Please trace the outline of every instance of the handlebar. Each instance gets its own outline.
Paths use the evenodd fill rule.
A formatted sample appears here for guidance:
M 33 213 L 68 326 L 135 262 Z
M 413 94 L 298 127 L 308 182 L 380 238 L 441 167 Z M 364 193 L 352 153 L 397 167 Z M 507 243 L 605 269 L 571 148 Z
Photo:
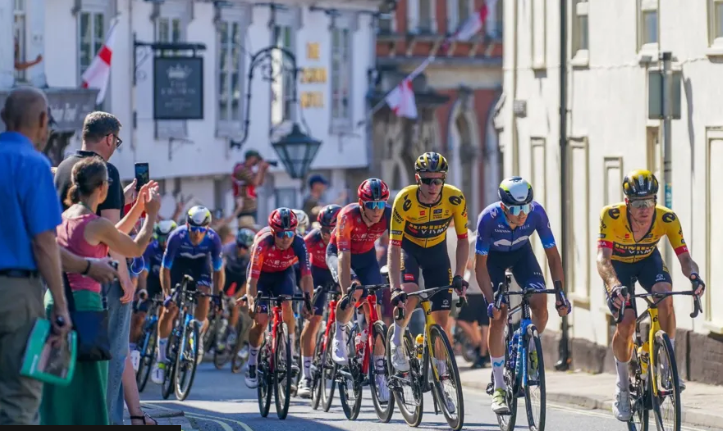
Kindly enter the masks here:
M 447 285 L 438 287 L 430 288 L 410 293 L 406 293 L 406 297 L 421 297 L 425 300 L 429 300 L 433 296 L 442 291 L 456 288 L 452 285 Z M 405 312 L 404 308 L 396 307 L 395 313 L 394 320 L 402 320 L 405 316 Z M 460 308 L 466 305 L 467 301 L 466 297 L 460 296 L 456 305 Z
M 700 298 L 696 295 L 694 293 L 697 289 L 701 281 L 697 280 L 692 280 L 691 282 L 692 284 L 692 288 L 691 293 L 693 297 L 694 301 L 694 309 L 692 313 L 690 315 L 691 318 L 695 318 L 702 312 L 702 308 Z
M 388 287 L 390 285 L 371 285 L 367 286 L 355 283 L 353 283 L 349 288 L 344 296 L 339 303 L 341 310 L 345 310 L 348 306 L 352 296 L 356 290 L 363 290 L 360 300 L 365 299 L 368 295 L 369 291 L 368 287 L 371 288 L 378 288 L 373 291 L 379 290 L 380 286 Z
M 628 295 L 628 288 L 626 287 L 622 287 L 620 291 L 620 296 L 623 297 L 621 306 L 619 310 L 618 314 L 616 318 L 616 322 L 617 324 L 621 323 L 624 318 L 625 311 L 626 307 L 626 302 L 624 298 L 624 297 Z
M 293 295 L 285 295 L 271 296 L 263 295 L 255 297 L 255 303 L 264 302 L 274 302 L 280 305 L 283 301 L 299 302 L 303 302 L 309 311 L 313 310 L 312 309 L 311 304 L 308 294 L 300 295 L 297 294 Z M 244 295 L 241 299 L 246 301 L 248 300 L 247 295 Z

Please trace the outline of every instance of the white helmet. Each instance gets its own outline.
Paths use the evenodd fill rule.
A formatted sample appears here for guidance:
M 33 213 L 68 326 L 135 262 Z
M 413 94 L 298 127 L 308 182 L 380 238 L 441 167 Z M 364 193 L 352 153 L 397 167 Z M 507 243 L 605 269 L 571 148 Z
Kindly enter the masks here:
M 295 213 L 298 222 L 297 227 L 297 234 L 304 235 L 310 224 L 309 218 L 306 213 L 302 210 L 298 209 L 291 210 Z
M 162 220 L 155 224 L 154 233 L 157 239 L 160 236 L 168 236 L 171 232 L 175 230 L 177 226 L 173 220 Z
M 514 176 L 506 179 L 501 182 L 498 189 L 498 195 L 501 202 L 507 206 L 515 206 L 529 204 L 533 199 L 533 190 L 530 184 L 522 178 L 518 176 Z
M 187 221 L 189 225 L 203 227 L 211 225 L 212 216 L 210 212 L 207 208 L 203 206 L 198 205 L 189 209 L 187 216 Z

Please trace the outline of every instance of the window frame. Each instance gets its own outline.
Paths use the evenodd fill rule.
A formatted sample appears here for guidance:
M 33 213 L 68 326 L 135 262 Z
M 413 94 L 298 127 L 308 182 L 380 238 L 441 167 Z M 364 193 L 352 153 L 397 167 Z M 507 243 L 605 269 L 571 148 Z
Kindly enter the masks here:
M 466 18 L 462 19 L 460 12 L 460 0 L 447 0 L 447 32 L 452 33 L 456 31 L 464 21 L 471 16 L 474 12 L 474 0 L 463 0 L 466 4 L 467 10 L 467 14 Z
M 407 4 L 407 33 L 414 34 L 433 34 L 437 32 L 438 28 L 436 10 L 436 0 L 425 0 L 430 2 L 430 29 L 421 29 L 420 24 L 420 2 L 423 0 L 409 0 Z
M 245 115 L 248 108 L 246 105 L 247 65 L 244 43 L 248 35 L 248 28 L 251 22 L 251 7 L 246 4 L 239 4 L 232 7 L 221 8 L 216 27 L 217 45 L 215 66 L 216 70 L 216 90 L 215 105 L 217 137 L 234 138 L 243 133 Z M 238 66 L 240 95 L 239 106 L 239 118 L 221 118 L 221 78 L 222 74 L 221 61 L 223 49 L 222 44 L 221 26 L 223 22 L 230 24 L 238 24 L 240 33 L 239 62 Z M 229 78 L 229 93 L 231 90 L 231 79 Z M 231 51 L 228 56 L 232 57 Z
M 329 89 L 329 105 L 330 127 L 332 133 L 339 132 L 347 132 L 353 129 L 354 107 L 354 56 L 352 55 L 355 35 L 358 28 L 358 23 L 357 14 L 353 13 L 347 13 L 335 18 L 334 26 L 330 30 L 330 35 L 329 50 L 330 54 L 329 63 L 330 76 Z M 335 71 L 333 65 L 335 56 L 334 37 L 334 32 L 348 30 L 348 38 L 346 42 L 346 61 L 339 71 L 342 76 L 347 75 L 347 117 L 335 117 L 335 106 L 334 89 Z
M 707 56 L 723 56 L 723 0 L 707 0 L 708 28 L 708 48 L 706 52 Z M 717 17 L 717 10 L 719 6 L 721 9 L 721 16 Z M 716 34 L 719 27 L 721 30 L 721 34 Z
M 275 11 L 274 21 L 270 23 L 270 44 L 275 47 L 277 43 L 276 28 L 289 28 L 290 34 L 290 46 L 284 47 L 293 53 L 296 58 L 298 68 L 298 56 L 299 52 L 298 45 L 299 39 L 297 35 L 301 25 L 301 10 L 298 8 L 290 8 Z M 269 82 L 270 99 L 269 124 L 271 130 L 288 122 L 292 122 L 296 121 L 298 114 L 296 110 L 300 108 L 292 103 L 288 119 L 284 115 L 284 104 L 290 98 L 292 102 L 299 94 L 286 94 L 285 84 L 284 80 L 287 75 L 280 78 L 281 84 L 282 105 L 281 110 L 282 113 L 279 121 L 274 122 L 275 112 L 278 107 L 277 103 L 274 99 L 275 82 Z M 273 51 L 271 55 L 275 62 L 280 61 L 287 61 L 285 55 L 278 51 Z M 298 75 L 297 82 L 291 85 L 291 92 L 298 87 Z
M 637 20 L 637 52 L 646 59 L 649 57 L 651 61 L 657 61 L 659 49 L 660 33 L 660 10 L 658 0 L 637 0 L 637 8 L 636 12 Z M 647 28 L 645 20 L 646 14 L 654 11 L 656 15 L 656 42 L 645 42 L 645 38 L 647 33 Z
M 14 61 L 23 62 L 27 61 L 27 27 L 28 23 L 27 16 L 27 8 L 28 10 L 27 0 L 14 0 L 13 5 L 13 40 L 16 36 L 18 37 L 19 53 L 19 58 L 15 59 L 15 52 L 13 56 Z M 13 63 L 13 71 L 15 82 L 27 82 L 27 70 L 16 70 Z M 18 17 L 22 17 L 22 27 L 17 34 L 16 24 Z M 22 5 L 22 9 L 17 8 L 19 1 Z
M 571 0 L 572 8 L 571 20 L 572 36 L 570 41 L 571 47 L 571 64 L 575 67 L 585 67 L 589 66 L 590 34 L 590 19 L 589 8 L 590 4 L 588 0 Z M 587 25 L 585 38 L 587 41 L 587 47 L 578 46 L 580 37 L 582 36 L 582 31 L 579 19 L 583 17 L 587 17 Z

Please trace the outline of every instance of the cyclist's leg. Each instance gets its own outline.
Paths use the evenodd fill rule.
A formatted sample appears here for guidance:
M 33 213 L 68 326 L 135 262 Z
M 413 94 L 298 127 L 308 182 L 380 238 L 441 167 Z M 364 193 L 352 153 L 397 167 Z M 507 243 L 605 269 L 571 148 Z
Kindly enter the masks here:
M 418 261 L 421 266 L 426 288 L 445 286 L 452 284 L 452 271 L 449 256 L 447 252 L 446 244 L 444 242 L 430 248 L 425 249 L 425 253 L 417 253 Z M 446 331 L 452 305 L 452 289 L 438 293 L 431 298 L 431 302 L 432 318 Z M 451 338 L 449 333 L 447 338 Z
M 278 283 L 274 286 L 273 295 L 294 295 L 295 285 L 295 271 L 293 267 L 291 267 L 280 273 Z M 296 323 L 296 321 L 293 310 L 293 303 L 290 301 L 284 301 L 282 304 L 282 314 L 283 320 L 287 325 L 290 336 L 290 343 L 289 347 L 291 350 L 292 358 L 294 354 Z
M 159 384 L 163 383 L 167 359 L 167 351 L 168 339 L 172 331 L 174 322 L 178 313 L 178 307 L 172 300 L 167 307 L 159 306 L 160 317 L 159 318 L 157 332 L 158 346 L 156 354 L 157 360 L 152 369 L 151 379 L 154 383 Z M 175 295 L 175 286 L 181 281 L 183 274 L 180 269 L 179 261 L 171 271 L 171 283 L 172 289 L 171 296 Z
M 529 289 L 539 291 L 545 289 L 545 280 L 539 264 L 530 243 L 516 251 L 517 257 L 515 262 L 511 268 L 512 273 L 515 279 L 522 289 Z M 530 306 L 532 313 L 532 322 L 541 334 L 545 329 L 548 321 L 547 295 L 533 295 L 530 299 Z
M 196 264 L 191 274 L 195 281 L 195 288 L 201 292 L 207 294 L 212 293 L 212 273 L 211 267 L 206 259 L 200 259 L 195 262 Z M 195 310 L 194 317 L 202 326 L 200 333 L 202 335 L 204 334 L 210 325 L 207 318 L 210 310 L 210 298 L 205 296 L 197 297 L 197 305 Z
M 641 268 L 638 276 L 638 280 L 641 286 L 648 292 L 658 292 L 663 293 L 672 291 L 672 279 L 668 269 L 664 262 L 658 249 L 656 248 L 651 255 L 640 262 Z M 661 327 L 668 335 L 674 348 L 675 347 L 676 321 L 672 297 L 668 297 L 660 302 L 658 305 L 659 322 Z
M 369 254 L 365 254 L 363 259 L 365 264 L 363 267 L 355 267 L 355 271 L 361 284 L 364 285 L 378 285 L 384 282 L 380 272 L 380 267 L 375 255 Z M 383 365 L 385 352 L 385 347 L 381 342 L 377 342 L 373 352 L 375 363 L 381 362 Z M 365 317 L 367 324 L 370 322 L 370 315 L 369 304 L 365 301 L 363 307 Z M 382 295 L 378 293 L 376 308 L 378 317 L 381 311 Z M 368 328 L 370 334 L 372 329 Z
M 415 245 L 408 241 L 403 240 L 401 250 L 401 263 L 402 289 L 409 293 L 419 291 L 419 278 L 420 266 L 414 250 Z M 404 332 L 408 325 L 412 317 L 414 311 L 419 303 L 418 297 L 411 297 L 407 299 L 405 308 L 404 319 L 394 321 L 394 330 L 391 342 L 392 346 L 401 346 Z
M 301 336 L 301 345 L 304 370 L 303 368 L 304 378 L 311 378 L 310 367 L 313 357 L 313 353 L 315 349 L 316 335 L 320 326 L 326 300 L 326 288 L 333 282 L 331 274 L 327 269 L 312 266 L 312 275 L 315 286 L 322 286 L 324 290 L 319 294 L 312 305 L 312 310 L 313 314 L 311 318 L 306 320 Z
M 255 303 L 255 314 L 253 324 L 248 333 L 249 351 L 248 368 L 245 378 L 245 382 L 248 387 L 254 389 L 258 384 L 258 380 L 256 370 L 258 363 L 258 356 L 265 332 L 269 319 L 267 303 Z M 279 278 L 279 273 L 265 273 L 261 272 L 257 281 L 257 296 L 267 295 L 272 292 L 271 290 Z
M 491 318 L 488 336 L 488 342 L 490 359 L 492 366 L 494 387 L 495 391 L 501 391 L 502 397 L 495 393 L 494 395 L 493 410 L 495 410 L 495 404 L 499 404 L 501 410 L 506 407 L 506 401 L 504 394 L 507 388 L 504 378 L 505 351 L 506 347 L 504 337 L 507 321 L 507 304 L 503 304 L 500 318 L 496 320 Z M 506 269 L 512 265 L 516 256 L 513 252 L 491 252 L 488 254 L 487 267 L 492 284 L 492 288 L 495 293 L 498 289 L 500 284 L 505 282 L 506 274 Z

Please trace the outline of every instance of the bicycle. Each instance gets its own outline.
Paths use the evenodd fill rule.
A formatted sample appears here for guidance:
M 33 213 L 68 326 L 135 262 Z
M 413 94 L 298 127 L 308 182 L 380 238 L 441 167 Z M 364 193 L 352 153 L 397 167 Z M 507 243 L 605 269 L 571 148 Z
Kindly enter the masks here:
M 262 417 L 267 417 L 270 408 L 271 394 L 274 393 L 277 415 L 279 419 L 284 420 L 288 413 L 291 392 L 292 370 L 292 360 L 290 346 L 290 336 L 287 325 L 283 321 L 281 304 L 288 300 L 293 302 L 304 301 L 308 310 L 312 309 L 308 297 L 300 295 L 280 295 L 275 297 L 269 296 L 257 296 L 256 304 L 265 303 L 274 304 L 272 310 L 273 319 L 268 320 L 271 333 L 267 332 L 260 350 L 257 369 L 258 382 L 257 391 L 260 413 Z
M 328 303 L 326 310 L 325 324 L 325 328 L 323 332 L 319 332 L 317 340 L 311 369 L 312 373 L 312 408 L 316 411 L 321 403 L 324 411 L 327 413 L 330 409 L 336 387 L 336 374 L 339 366 L 333 362 L 331 353 L 329 349 L 331 342 L 334 338 L 336 329 L 336 314 L 337 300 L 342 294 L 337 290 L 331 290 L 326 292 Z M 322 287 L 317 287 L 314 292 L 312 303 L 315 303 L 317 295 L 322 294 Z
M 689 317 L 696 318 L 702 311 L 700 298 L 694 293 L 698 286 L 697 281 L 692 281 L 693 285 L 692 292 L 658 292 L 635 294 L 636 276 L 630 280 L 630 288 L 624 287 L 621 291 L 622 297 L 631 292 L 631 306 L 635 314 L 634 346 L 630 366 L 633 371 L 630 376 L 631 410 L 633 414 L 627 423 L 629 431 L 648 431 L 649 411 L 654 411 L 657 430 L 681 430 L 681 416 L 680 383 L 675 354 L 668 335 L 660 326 L 658 316 L 658 304 L 668 297 L 677 295 L 694 296 L 694 309 Z M 661 406 L 667 399 L 672 399 L 672 421 L 664 419 Z M 640 331 L 640 323 L 650 317 L 650 326 L 647 339 L 643 342 Z M 634 298 L 643 299 L 649 304 L 643 315 L 638 315 Z M 615 320 L 618 324 L 623 321 L 626 307 L 624 302 Z M 672 428 L 666 428 L 665 423 L 672 424 Z M 654 368 L 660 363 L 660 371 Z M 653 346 L 649 343 L 653 339 Z
M 425 324 L 421 342 L 416 345 L 409 331 L 405 331 L 403 344 L 409 359 L 410 368 L 408 372 L 391 375 L 389 379 L 389 387 L 407 424 L 415 428 L 421 423 L 423 415 L 423 394 L 432 391 L 435 414 L 439 414 L 439 406 L 442 405 L 442 411 L 449 426 L 456 431 L 460 430 L 464 425 L 464 404 L 459 373 L 451 343 L 441 326 L 436 323 L 431 315 L 431 299 L 436 293 L 453 289 L 452 285 L 426 289 L 406 294 L 407 297 L 418 297 L 425 316 Z M 450 381 L 454 388 L 456 405 L 452 410 L 447 404 L 448 394 L 443 385 Z M 390 327 L 388 331 L 386 350 L 388 369 L 392 370 L 391 344 L 394 328 Z M 404 319 L 404 309 L 397 307 L 395 320 Z M 437 358 L 443 354 L 447 357 L 443 367 Z M 456 306 L 460 307 L 465 304 L 465 300 L 462 296 Z M 405 394 L 404 388 L 411 388 L 411 397 Z M 437 349 L 438 344 L 442 346 L 441 350 Z M 431 365 L 432 373 L 428 373 Z
M 231 357 L 231 370 L 233 374 L 238 374 L 242 369 L 244 364 L 248 358 L 248 338 L 247 334 L 250 328 L 248 324 L 244 328 L 244 320 L 246 317 L 241 313 L 248 313 L 248 310 L 239 310 L 239 317 L 236 329 L 237 336 L 237 340 L 233 347 L 230 355 Z M 237 300 L 237 304 L 240 303 L 246 306 L 247 302 L 247 298 L 245 296 Z M 239 351 L 245 346 L 247 347 L 246 354 L 244 357 L 240 356 Z
M 507 387 L 506 397 L 509 411 L 507 414 L 497 414 L 498 423 L 502 431 L 510 431 L 515 428 L 517 409 L 517 398 L 525 397 L 525 401 L 529 430 L 534 431 L 543 431 L 545 427 L 546 413 L 546 393 L 544 360 L 540 337 L 537 329 L 531 319 L 530 300 L 533 295 L 540 294 L 555 294 L 556 302 L 567 303 L 561 284 L 552 289 L 537 290 L 527 289 L 513 292 L 509 291 L 511 276 L 507 274 L 504 282 L 500 283 L 494 298 L 495 308 L 500 309 L 504 303 L 510 304 L 510 296 L 517 295 L 521 297 L 521 303 L 507 312 L 507 327 L 505 339 L 505 365 L 504 376 Z M 518 312 L 522 313 L 521 320 L 517 325 L 513 325 L 512 316 Z M 492 396 L 494 384 L 490 383 L 487 388 L 487 393 Z M 532 393 L 534 387 L 540 388 L 538 397 L 533 397 Z M 534 347 L 535 356 L 529 349 L 531 339 Z M 539 412 L 536 416 L 533 410 L 535 405 L 539 406 Z
M 221 310 L 216 315 L 214 321 L 210 324 L 209 332 L 214 331 L 213 341 L 212 345 L 214 353 L 213 362 L 216 369 L 222 369 L 227 363 L 231 361 L 231 354 L 235 346 L 228 343 L 229 327 L 229 320 L 232 308 L 235 307 L 235 299 L 222 293 L 223 298 L 221 302 L 222 306 Z
M 137 373 L 135 374 L 139 392 L 143 392 L 145 388 L 152 370 L 153 363 L 156 357 L 157 339 L 157 327 L 159 319 L 158 312 L 159 305 L 163 304 L 162 296 L 151 299 L 151 304 L 147 312 L 143 326 L 143 331 L 142 342 L 138 345 L 141 356 Z
M 189 290 L 189 286 L 195 283 L 192 277 L 185 275 L 182 282 L 177 284 L 173 300 L 177 305 L 179 310 L 167 347 L 167 356 L 170 366 L 166 371 L 162 388 L 162 397 L 167 400 L 173 391 L 179 401 L 183 401 L 189 396 L 191 387 L 193 383 L 198 363 L 199 344 L 201 340 L 199 333 L 201 324 L 194 319 L 195 308 L 198 297 L 220 298 L 216 295 L 208 294 L 195 290 Z
M 351 286 L 340 303 L 342 310 L 347 307 L 355 291 L 363 290 L 362 298 L 355 305 L 357 313 L 361 313 L 364 303 L 368 304 L 370 311 L 366 329 L 361 329 L 356 318 L 350 329 L 347 325 L 347 347 L 349 354 L 348 365 L 337 368 L 337 379 L 341 404 L 346 417 L 350 420 L 356 420 L 360 412 L 362 397 L 362 387 L 369 385 L 372 393 L 372 398 L 375 410 L 379 419 L 383 423 L 388 423 L 391 419 L 394 408 L 394 398 L 390 396 L 388 401 L 384 402 L 379 399 L 379 390 L 377 386 L 376 375 L 381 374 L 388 380 L 388 369 L 385 362 L 383 371 L 378 371 L 373 359 L 375 347 L 379 344 L 386 348 L 387 327 L 379 318 L 377 311 L 377 291 L 388 288 L 390 284 L 364 285 L 355 284 Z

